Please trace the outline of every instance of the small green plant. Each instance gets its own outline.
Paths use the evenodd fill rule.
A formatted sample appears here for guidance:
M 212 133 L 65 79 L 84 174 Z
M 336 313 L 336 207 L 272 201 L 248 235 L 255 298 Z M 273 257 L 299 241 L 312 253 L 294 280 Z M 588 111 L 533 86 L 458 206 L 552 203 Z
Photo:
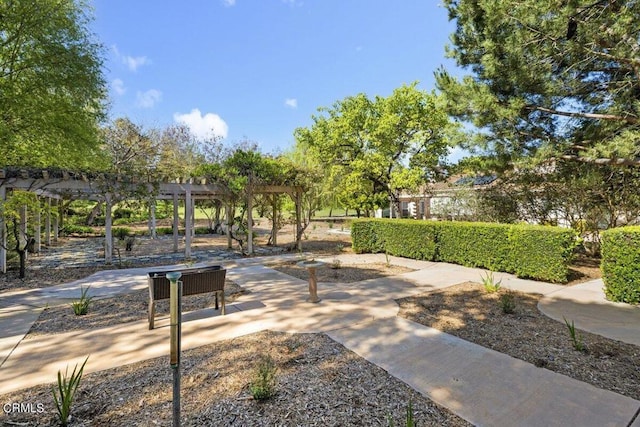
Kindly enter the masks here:
M 330 265 L 330 268 L 333 269 L 340 269 L 342 265 L 341 266 L 341 261 L 338 259 L 334 259 Z
M 386 267 L 390 267 L 390 262 L 389 255 L 387 251 L 385 251 Z
M 416 425 L 414 418 L 414 414 L 412 405 L 412 401 L 410 398 L 409 401 L 406 411 L 405 425 L 408 427 L 415 427 Z M 389 427 L 394 427 L 393 419 L 392 419 L 391 415 L 388 415 L 388 423 Z
M 504 315 L 505 314 L 511 314 L 515 312 L 516 304 L 516 299 L 514 293 L 510 291 L 508 291 L 500 295 L 499 300 L 499 304 Z
M 495 282 L 493 274 L 494 273 L 490 271 L 488 272 L 487 272 L 486 276 L 481 276 L 482 283 L 486 292 L 491 293 L 497 292 L 500 289 L 502 280 Z
M 76 316 L 82 315 L 86 315 L 89 309 L 93 299 L 93 297 L 87 295 L 90 288 L 90 286 L 86 288 L 81 287 L 81 294 L 80 299 L 72 302 L 71 305 Z
M 328 224 L 328 228 L 331 229 L 333 228 L 334 224 L 332 221 L 329 221 Z
M 569 331 L 570 336 L 574 349 L 582 352 L 586 351 L 586 347 L 584 344 L 583 337 L 577 334 L 573 319 L 570 324 L 567 319 L 563 317 L 565 323 Z
M 275 376 L 277 369 L 273 360 L 269 355 L 262 355 L 256 368 L 253 379 L 249 386 L 251 394 L 255 400 L 267 400 L 275 394 L 275 390 L 276 380 Z
M 88 355 L 78 370 L 78 365 L 76 364 L 70 376 L 68 373 L 68 365 L 63 376 L 60 370 L 57 375 L 57 390 L 53 386 L 52 392 L 59 420 L 61 426 L 67 426 L 70 418 L 72 405 L 75 393 L 80 383 L 83 373 L 84 368 L 89 358 Z
M 112 231 L 113 236 L 119 239 L 119 240 L 123 240 L 131 234 L 131 229 L 127 227 L 114 227 Z
M 344 250 L 344 244 L 340 244 L 342 243 L 336 245 L 336 250 L 339 254 L 340 253 Z

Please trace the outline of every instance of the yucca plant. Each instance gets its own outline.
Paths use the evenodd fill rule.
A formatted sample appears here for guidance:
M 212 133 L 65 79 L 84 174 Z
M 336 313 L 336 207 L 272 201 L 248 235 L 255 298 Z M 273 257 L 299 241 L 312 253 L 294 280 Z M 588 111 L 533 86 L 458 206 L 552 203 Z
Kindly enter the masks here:
M 81 294 L 80 299 L 72 302 L 71 305 L 76 316 L 82 315 L 86 315 L 92 302 L 93 298 L 94 297 L 88 296 L 88 292 L 90 288 L 90 286 L 86 288 L 81 287 Z
M 586 351 L 586 347 L 584 344 L 583 337 L 577 333 L 573 320 L 569 323 L 567 319 L 563 317 L 566 325 L 569 331 L 570 336 L 574 349 L 581 352 Z
M 86 358 L 78 371 L 78 365 L 75 366 L 70 376 L 68 374 L 68 365 L 63 376 L 60 370 L 57 375 L 57 390 L 53 386 L 52 392 L 58 416 L 58 419 L 61 426 L 67 426 L 70 418 L 72 405 L 75 393 L 80 383 L 83 373 L 84 368 L 88 360 L 89 356 Z
M 412 404 L 412 400 L 410 399 L 409 398 L 408 408 L 407 406 L 406 412 L 405 425 L 408 427 L 415 427 L 416 425 L 414 418 L 414 416 Z M 395 427 L 391 416 L 389 413 L 388 418 L 388 426 L 391 427 Z
M 491 272 L 487 272 L 486 276 L 481 276 L 482 283 L 487 293 L 492 293 L 496 292 L 500 289 L 502 280 L 495 282 L 493 274 L 493 272 L 489 271 Z

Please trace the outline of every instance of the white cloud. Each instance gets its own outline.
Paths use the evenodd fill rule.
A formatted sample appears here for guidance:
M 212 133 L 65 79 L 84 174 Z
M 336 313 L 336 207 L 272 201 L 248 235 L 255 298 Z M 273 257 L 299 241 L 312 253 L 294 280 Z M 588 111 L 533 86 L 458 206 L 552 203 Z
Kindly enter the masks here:
M 135 56 L 125 55 L 121 53 L 116 45 L 112 45 L 111 48 L 116 58 L 126 65 L 129 70 L 135 72 L 141 66 L 145 65 L 149 65 L 152 63 L 150 59 L 145 56 Z
M 124 82 L 120 79 L 114 79 L 111 84 L 111 85 L 113 89 L 117 95 L 123 95 L 126 91 L 126 87 L 124 86 Z
M 136 95 L 136 105 L 141 108 L 150 108 L 154 107 L 157 103 L 161 101 L 162 97 L 162 92 L 155 89 L 151 89 L 144 92 L 138 91 Z
M 138 68 L 143 65 L 148 65 L 152 62 L 145 56 L 132 57 L 132 56 L 125 55 L 122 58 L 123 63 L 132 71 L 136 72 Z
M 179 113 L 174 113 L 174 120 L 179 123 L 185 124 L 198 139 L 205 140 L 210 139 L 213 137 L 217 137 L 226 138 L 228 133 L 228 126 L 222 118 L 216 114 L 212 113 L 207 113 L 203 115 L 198 108 L 190 110 L 192 112 L 183 114 Z
M 298 105 L 297 99 L 293 98 L 287 98 L 284 103 L 285 105 L 285 106 L 295 109 L 299 106 Z
M 228 7 L 231 7 L 235 5 L 236 1 L 237 0 L 222 0 L 223 4 Z

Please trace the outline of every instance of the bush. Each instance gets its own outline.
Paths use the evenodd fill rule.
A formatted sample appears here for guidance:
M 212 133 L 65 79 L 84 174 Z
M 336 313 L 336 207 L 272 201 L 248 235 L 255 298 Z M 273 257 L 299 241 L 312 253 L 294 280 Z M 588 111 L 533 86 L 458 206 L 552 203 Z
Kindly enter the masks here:
M 509 229 L 509 246 L 511 250 L 510 265 L 506 270 L 514 273 L 519 277 L 546 280 L 558 283 L 565 283 L 568 278 L 568 265 L 578 242 L 576 232 L 571 229 L 556 227 L 523 225 L 512 225 Z
M 640 303 L 640 226 L 607 229 L 601 233 L 602 257 L 601 266 L 605 288 L 605 296 L 612 301 L 634 304 Z
M 378 225 L 382 223 L 385 220 L 375 220 L 369 219 L 367 220 L 357 220 L 353 222 L 351 229 L 352 243 L 352 247 L 355 253 L 377 253 L 384 252 L 385 250 L 383 242 L 380 238 L 378 231 Z M 332 225 L 331 222 L 329 227 L 330 229 Z
M 369 252 L 373 253 L 380 252 L 417 259 L 449 262 L 467 266 L 514 273 L 520 277 L 524 277 L 555 282 L 566 282 L 568 275 L 568 265 L 577 241 L 575 231 L 565 228 L 541 226 L 459 222 L 446 222 L 386 219 L 366 219 L 354 221 L 352 228 L 352 244 L 355 253 Z
M 157 227 L 156 230 L 156 234 L 159 235 L 172 235 L 173 233 L 173 228 L 171 227 Z
M 268 355 L 261 355 L 259 360 L 249 387 L 252 395 L 255 400 L 265 400 L 270 398 L 275 394 L 276 380 L 276 373 L 277 369 L 274 360 Z
M 385 252 L 391 255 L 423 260 L 430 260 L 434 259 L 436 247 L 436 230 L 432 222 L 409 220 L 396 220 L 392 222 L 386 221 L 382 221 L 377 224 L 377 231 L 380 239 L 383 243 Z
M 94 231 L 92 227 L 86 226 L 67 224 L 61 230 L 64 235 L 85 235 L 94 234 Z
M 120 240 L 124 240 L 127 237 L 131 235 L 131 229 L 127 227 L 114 227 L 112 230 L 112 235 Z
M 489 223 L 451 222 L 439 222 L 438 227 L 438 245 L 437 260 L 473 267 L 480 267 L 495 271 L 509 271 L 510 247 L 508 236 L 510 225 Z

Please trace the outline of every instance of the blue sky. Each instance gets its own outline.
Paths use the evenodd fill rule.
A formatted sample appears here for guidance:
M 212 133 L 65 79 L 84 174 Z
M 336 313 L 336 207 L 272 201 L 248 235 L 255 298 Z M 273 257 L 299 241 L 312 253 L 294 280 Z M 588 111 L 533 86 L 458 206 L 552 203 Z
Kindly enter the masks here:
M 294 128 L 310 126 L 318 107 L 331 105 L 336 101 L 358 93 L 387 96 L 398 86 L 418 80 L 420 89 L 434 89 L 433 73 L 441 64 L 454 71 L 454 62 L 445 58 L 444 47 L 455 24 L 448 22 L 446 10 L 435 0 L 184 0 L 180 1 L 124 0 L 93 0 L 95 20 L 92 24 L 93 31 L 106 48 L 106 77 L 110 85 L 111 113 L 112 118 L 126 116 L 146 128 L 161 127 L 177 122 L 187 123 L 196 134 L 205 135 L 213 129 L 229 143 L 247 139 L 258 142 L 262 151 L 269 153 L 285 150 L 294 144 Z

